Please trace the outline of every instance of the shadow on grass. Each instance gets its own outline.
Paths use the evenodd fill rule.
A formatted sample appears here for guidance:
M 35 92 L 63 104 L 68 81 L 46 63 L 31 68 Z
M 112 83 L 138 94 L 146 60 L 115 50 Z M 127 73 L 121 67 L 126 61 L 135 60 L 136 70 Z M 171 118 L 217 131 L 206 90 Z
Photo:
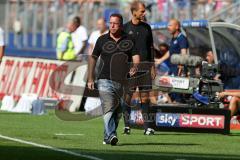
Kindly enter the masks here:
M 163 132 L 159 131 L 155 133 L 154 134 L 154 135 L 163 136 L 167 135 L 165 136 L 174 135 L 187 136 L 191 135 L 195 136 L 193 135 L 199 135 L 200 133 L 190 133 L 182 132 L 183 133 L 175 132 Z M 205 133 L 201 133 L 202 134 L 203 134 Z
M 187 143 L 122 143 L 117 146 L 125 146 L 138 145 L 136 146 L 140 145 L 141 146 L 152 145 L 155 146 L 153 145 L 162 146 L 160 145 L 165 146 L 195 146 L 200 145 L 202 144 Z
M 230 136 L 240 136 L 240 133 L 232 133 L 230 134 L 228 135 Z
M 88 159 L 83 157 L 75 156 L 64 153 L 59 152 L 37 147 L 19 146 L 1 146 L 0 144 L 0 151 L 1 159 L 4 160 L 55 160 L 79 160 L 77 159 L 86 160 L 90 160 Z
M 73 153 L 95 157 L 100 160 L 137 160 L 135 159 L 142 160 L 148 159 L 155 160 L 174 160 L 178 159 L 193 160 L 231 160 L 229 159 L 235 160 L 240 159 L 238 155 L 232 155 L 210 154 L 203 154 L 187 153 L 165 152 L 160 152 L 162 151 L 157 152 L 135 151 L 117 151 L 111 150 L 112 146 L 110 146 L 103 150 L 92 150 L 72 148 L 64 148 L 62 149 L 70 151 Z M 47 149 L 29 146 L 6 146 L 0 145 L 0 151 L 1 159 L 14 160 L 51 160 L 55 159 L 60 160 L 79 160 L 77 159 L 83 160 L 92 159 L 79 156 L 74 155 L 70 155 L 67 153 L 60 152 Z M 193 145 L 191 144 L 182 144 L 185 145 Z

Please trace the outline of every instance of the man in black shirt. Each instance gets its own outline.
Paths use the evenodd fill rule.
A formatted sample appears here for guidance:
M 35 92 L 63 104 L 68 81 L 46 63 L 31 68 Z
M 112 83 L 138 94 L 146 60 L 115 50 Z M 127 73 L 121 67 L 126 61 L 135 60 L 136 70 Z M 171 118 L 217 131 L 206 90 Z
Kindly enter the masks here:
M 151 26 L 144 22 L 145 14 L 145 6 L 143 2 L 138 1 L 134 1 L 131 5 L 131 7 L 132 19 L 124 25 L 124 31 L 130 35 L 132 35 L 135 40 L 136 44 L 136 49 L 137 47 L 140 55 L 141 65 L 144 65 L 144 62 L 148 62 L 146 63 L 152 62 L 152 64 L 154 64 L 154 56 L 152 52 L 153 48 L 153 40 Z M 148 117 L 150 99 L 149 92 L 143 92 L 140 94 L 141 100 L 141 104 L 143 117 L 145 117 L 144 120 L 144 127 L 145 131 L 144 134 L 146 135 L 150 135 L 154 134 L 154 130 L 152 129 L 150 125 L 151 123 Z M 123 108 L 124 110 L 124 124 L 125 122 L 124 134 L 130 134 L 129 121 L 129 116 L 131 111 L 130 104 L 132 95 L 130 92 L 125 98 L 125 102 L 126 102 Z M 148 90 L 148 91 L 152 89 L 152 79 L 155 78 L 155 70 L 154 65 L 149 65 L 148 70 L 139 74 L 143 75 L 144 74 L 147 79 L 146 82 L 145 87 L 141 86 L 138 86 L 140 91 L 141 90 Z
M 136 67 L 140 60 L 140 58 L 135 47 L 135 43 L 133 39 L 128 35 L 123 32 L 123 20 L 121 14 L 112 14 L 110 17 L 109 33 L 104 35 L 100 36 L 97 41 L 92 54 L 89 58 L 89 63 L 88 82 L 87 84 L 89 89 L 94 90 L 94 70 L 96 63 L 98 57 L 100 56 L 103 63 L 103 66 L 98 78 L 98 88 L 100 97 L 102 104 L 104 115 L 103 114 L 104 126 L 104 139 L 103 144 L 107 144 L 116 145 L 118 139 L 116 135 L 116 131 L 121 114 L 121 100 L 123 92 L 124 83 L 123 82 L 127 80 L 128 71 L 132 76 L 135 73 Z M 135 66 L 129 71 L 128 64 L 132 59 Z

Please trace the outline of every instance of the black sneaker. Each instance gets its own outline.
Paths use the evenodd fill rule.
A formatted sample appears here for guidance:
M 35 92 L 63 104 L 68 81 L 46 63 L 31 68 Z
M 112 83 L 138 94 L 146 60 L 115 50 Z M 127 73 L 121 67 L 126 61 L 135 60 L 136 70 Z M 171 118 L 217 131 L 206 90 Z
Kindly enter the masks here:
M 110 139 L 110 143 L 113 147 L 114 146 L 117 144 L 118 140 L 119 139 L 115 136 L 112 136 Z
M 130 127 L 124 127 L 124 131 L 123 134 L 128 135 L 130 135 Z
M 149 129 L 145 130 L 144 135 L 154 135 L 154 130 L 151 128 L 147 128 Z

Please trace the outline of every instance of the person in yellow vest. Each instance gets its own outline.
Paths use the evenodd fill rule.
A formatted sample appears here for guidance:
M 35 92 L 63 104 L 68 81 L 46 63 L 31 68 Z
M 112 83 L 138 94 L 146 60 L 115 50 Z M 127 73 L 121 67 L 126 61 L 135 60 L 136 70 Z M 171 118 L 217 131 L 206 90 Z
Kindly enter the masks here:
M 76 17 L 70 19 L 68 22 L 65 30 L 59 33 L 57 40 L 57 59 L 60 60 L 65 60 L 67 61 L 72 60 L 76 60 L 77 56 L 75 53 L 74 46 L 71 34 L 72 33 L 78 28 L 80 24 L 80 20 L 79 17 L 76 16 Z

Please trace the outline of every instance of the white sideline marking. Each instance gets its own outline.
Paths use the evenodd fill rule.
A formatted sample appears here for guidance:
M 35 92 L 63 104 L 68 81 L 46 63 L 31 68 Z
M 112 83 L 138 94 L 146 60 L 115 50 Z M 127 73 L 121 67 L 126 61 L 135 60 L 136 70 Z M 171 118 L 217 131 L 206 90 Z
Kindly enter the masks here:
M 56 136 L 83 136 L 85 134 L 74 134 L 68 133 L 70 134 L 59 133 L 55 133 Z
M 62 149 L 53 147 L 51 146 L 40 144 L 29 141 L 27 141 L 19 139 L 6 136 L 4 136 L 0 134 L 0 138 L 12 141 L 18 142 L 24 144 L 26 144 L 42 148 L 48 149 L 53 151 L 60 152 L 75 156 L 80 157 L 89 158 L 87 159 L 96 160 L 103 160 L 101 159 L 93 156 L 87 155 L 86 155 L 74 152 L 67 150 Z

